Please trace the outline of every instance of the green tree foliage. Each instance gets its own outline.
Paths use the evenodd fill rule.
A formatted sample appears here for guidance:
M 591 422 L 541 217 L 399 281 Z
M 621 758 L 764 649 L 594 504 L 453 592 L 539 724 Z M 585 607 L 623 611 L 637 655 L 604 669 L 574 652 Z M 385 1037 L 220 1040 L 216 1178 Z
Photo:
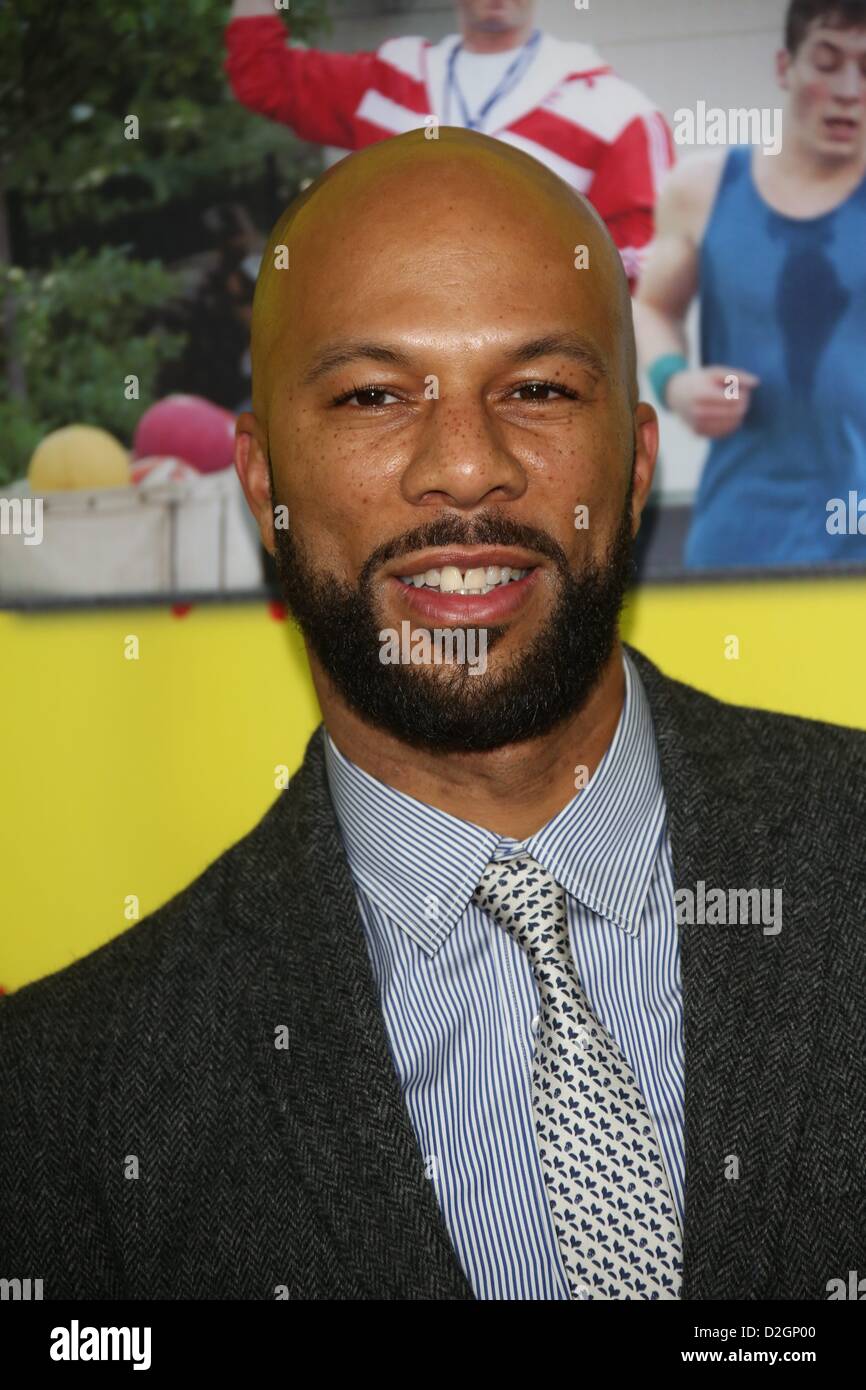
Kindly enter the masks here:
M 93 256 L 81 250 L 57 261 L 49 269 L 26 272 L 17 267 L 5 268 L 0 285 L 4 293 L 14 289 L 17 303 L 16 339 L 29 389 L 26 403 L 0 399 L 0 486 L 23 474 L 35 444 L 48 430 L 79 421 L 101 426 L 129 444 L 138 417 L 152 398 L 159 365 L 180 353 L 184 338 L 150 326 L 149 318 L 176 290 L 176 278 L 158 265 L 131 261 L 122 247 L 106 247 Z M 133 393 L 125 384 L 132 375 L 138 379 Z
M 242 184 L 268 151 L 278 156 L 289 170 L 310 153 L 287 129 L 250 115 L 232 99 L 224 74 L 224 30 L 230 6 L 223 0 L 89 0 L 84 4 L 45 4 L 43 0 L 19 0 L 0 8 L 0 184 L 26 196 L 30 225 L 58 231 L 81 216 L 109 219 L 124 207 L 162 202 L 218 181 L 222 189 Z M 326 23 L 324 0 L 292 0 L 290 13 L 292 38 L 309 41 Z M 99 192 L 111 181 L 129 184 L 132 192 L 103 199 Z M 131 114 L 139 117 L 140 139 L 125 139 L 124 119 Z
M 3 297 L 0 345 L 0 484 L 23 474 L 35 443 L 50 429 L 79 420 L 109 428 L 128 443 L 161 364 L 180 353 L 183 338 L 152 327 L 179 284 L 159 264 L 137 260 L 130 245 L 112 246 L 112 222 L 127 214 L 126 234 L 113 238 L 128 243 L 129 216 L 180 200 L 240 197 L 261 177 L 266 157 L 277 172 L 280 196 L 291 196 L 302 177 L 317 172 L 317 155 L 285 129 L 250 114 L 233 99 L 224 74 L 224 30 L 230 8 L 226 0 L 86 0 L 85 4 L 16 0 L 0 7 L 0 293 Z M 309 42 L 327 25 L 326 0 L 291 0 L 290 25 L 293 39 Z M 32 253 L 27 267 L 11 265 L 9 199 L 13 198 Z M 99 255 L 75 250 L 74 229 L 84 223 L 105 228 Z M 139 402 L 124 399 L 123 377 L 138 375 L 142 394 Z M 125 139 L 128 116 L 138 117 L 139 139 Z

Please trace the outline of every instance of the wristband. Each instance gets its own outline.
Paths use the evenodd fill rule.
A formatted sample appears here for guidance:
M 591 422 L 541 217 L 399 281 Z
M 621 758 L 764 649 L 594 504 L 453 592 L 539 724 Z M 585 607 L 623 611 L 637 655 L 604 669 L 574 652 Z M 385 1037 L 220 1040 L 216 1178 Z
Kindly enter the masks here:
M 671 353 L 658 357 L 648 369 L 647 375 L 657 399 L 662 406 L 667 409 L 666 394 L 668 385 L 672 377 L 680 372 L 688 369 L 688 360 L 683 354 Z

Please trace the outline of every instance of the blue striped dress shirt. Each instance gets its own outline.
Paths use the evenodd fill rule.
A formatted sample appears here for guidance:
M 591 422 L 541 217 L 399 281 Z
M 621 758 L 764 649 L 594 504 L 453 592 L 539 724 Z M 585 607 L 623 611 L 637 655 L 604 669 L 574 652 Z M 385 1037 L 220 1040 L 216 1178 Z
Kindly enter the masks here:
M 580 978 L 594 1011 L 619 1044 L 632 1067 L 654 1120 L 682 1227 L 684 1182 L 682 994 L 666 808 L 649 706 L 637 670 L 624 652 L 625 700 L 612 742 L 589 782 L 546 825 L 522 842 L 499 835 L 416 800 L 372 778 L 325 739 L 328 782 L 348 859 L 394 1064 L 414 1131 L 456 1252 L 477 1299 L 569 1299 L 568 1286 L 554 1233 L 535 1141 L 531 1096 L 532 1054 L 540 998 L 528 959 L 514 940 L 470 900 L 488 861 L 526 851 L 566 890 L 570 940 Z

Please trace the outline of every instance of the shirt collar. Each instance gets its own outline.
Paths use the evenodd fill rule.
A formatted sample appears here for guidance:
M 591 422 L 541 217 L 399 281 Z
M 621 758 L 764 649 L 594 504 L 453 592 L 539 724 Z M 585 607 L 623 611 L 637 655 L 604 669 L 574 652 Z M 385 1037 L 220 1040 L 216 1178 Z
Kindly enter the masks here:
M 625 700 L 611 743 L 589 782 L 542 828 L 523 842 L 499 835 L 415 799 L 375 779 L 343 755 L 326 733 L 325 754 L 329 785 L 352 875 L 357 886 L 428 955 L 433 955 L 459 920 L 489 860 L 525 851 L 538 861 L 568 893 L 633 937 L 637 935 L 664 828 L 665 802 L 649 706 L 639 674 L 624 651 Z
M 638 934 L 665 826 L 666 805 L 649 703 L 636 667 L 624 651 L 625 699 L 612 741 L 589 783 L 561 811 L 526 842 L 526 850 L 575 898 L 634 937 Z

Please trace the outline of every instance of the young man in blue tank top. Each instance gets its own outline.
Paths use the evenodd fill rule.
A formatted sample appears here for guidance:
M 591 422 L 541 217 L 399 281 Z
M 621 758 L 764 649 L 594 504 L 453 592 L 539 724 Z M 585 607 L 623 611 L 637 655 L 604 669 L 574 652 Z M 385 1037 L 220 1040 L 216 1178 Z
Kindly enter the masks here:
M 743 146 L 683 161 L 668 178 L 657 211 L 657 239 L 646 268 L 635 313 L 640 351 L 661 404 L 681 417 L 695 433 L 712 441 L 700 481 L 684 556 L 687 568 L 866 564 L 866 0 L 792 0 L 787 13 L 785 47 L 777 56 L 777 77 L 785 96 L 782 149 L 776 155 Z M 701 366 L 689 366 L 684 319 L 696 295 L 701 309 Z

